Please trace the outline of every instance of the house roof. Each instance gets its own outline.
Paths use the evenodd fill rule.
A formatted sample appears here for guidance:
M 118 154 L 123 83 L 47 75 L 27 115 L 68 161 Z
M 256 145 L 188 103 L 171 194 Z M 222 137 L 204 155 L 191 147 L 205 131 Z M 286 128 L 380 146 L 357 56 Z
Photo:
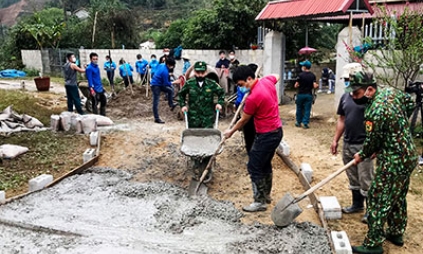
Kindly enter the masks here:
M 302 19 L 304 18 L 309 19 L 318 17 L 329 16 L 342 15 L 350 11 L 353 12 L 368 12 L 373 13 L 372 7 L 367 0 L 334 0 L 330 1 L 326 0 L 280 0 L 269 2 L 259 14 L 256 18 L 256 20 L 275 20 L 298 19 Z
M 367 13 L 361 14 L 354 14 L 353 19 L 361 20 L 364 16 L 365 19 L 370 19 L 376 17 L 384 16 L 384 12 L 381 8 L 382 5 L 386 8 L 386 12 L 392 15 L 401 15 L 407 7 L 411 11 L 416 11 L 423 15 L 423 2 L 399 2 L 395 3 L 388 3 L 373 5 L 374 14 Z M 334 16 L 320 17 L 313 19 L 319 21 L 340 20 L 348 20 L 350 15 L 340 15 L 338 16 Z

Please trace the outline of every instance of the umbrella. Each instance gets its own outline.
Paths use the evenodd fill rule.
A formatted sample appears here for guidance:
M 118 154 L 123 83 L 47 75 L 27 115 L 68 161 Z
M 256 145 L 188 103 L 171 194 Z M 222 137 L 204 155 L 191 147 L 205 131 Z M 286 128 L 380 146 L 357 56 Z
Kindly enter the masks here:
M 300 49 L 298 53 L 301 55 L 308 55 L 317 51 L 316 49 L 306 46 L 306 47 Z

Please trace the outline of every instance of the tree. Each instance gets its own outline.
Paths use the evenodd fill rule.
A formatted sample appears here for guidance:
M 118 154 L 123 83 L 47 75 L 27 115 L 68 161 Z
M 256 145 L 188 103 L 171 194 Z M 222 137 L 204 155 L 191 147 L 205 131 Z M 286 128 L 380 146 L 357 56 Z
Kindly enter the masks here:
M 366 58 L 364 63 L 373 69 L 377 79 L 382 83 L 391 86 L 399 88 L 404 88 L 410 80 L 414 80 L 418 74 L 423 63 L 423 18 L 421 10 L 410 10 L 408 6 L 404 10 L 402 14 L 394 13 L 389 13 L 383 6 L 379 6 L 383 14 L 381 17 L 375 18 L 385 26 L 385 43 L 375 46 L 376 50 L 369 51 L 372 59 Z M 370 38 L 366 38 L 367 43 L 372 43 Z

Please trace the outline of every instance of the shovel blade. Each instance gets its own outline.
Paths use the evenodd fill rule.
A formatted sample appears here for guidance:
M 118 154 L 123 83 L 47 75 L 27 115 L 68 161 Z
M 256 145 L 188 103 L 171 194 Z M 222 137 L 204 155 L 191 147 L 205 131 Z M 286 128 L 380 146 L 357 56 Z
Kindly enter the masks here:
M 294 198 L 290 193 L 287 193 L 283 198 L 279 200 L 274 209 L 272 212 L 271 217 L 272 220 L 276 226 L 285 227 L 292 223 L 294 219 L 300 215 L 302 211 L 303 210 L 299 207 Z
M 206 195 L 207 193 L 208 188 L 207 187 L 204 183 L 200 183 L 199 181 L 193 179 L 190 183 L 188 190 L 189 197 L 190 196 L 199 196 Z

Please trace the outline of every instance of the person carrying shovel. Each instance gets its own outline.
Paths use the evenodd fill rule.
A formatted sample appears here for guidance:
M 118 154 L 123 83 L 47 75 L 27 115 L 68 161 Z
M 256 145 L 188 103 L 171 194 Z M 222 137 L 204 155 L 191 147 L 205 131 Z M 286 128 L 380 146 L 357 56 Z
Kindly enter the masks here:
M 410 132 L 408 118 L 413 112 L 415 105 L 410 96 L 397 89 L 389 87 L 382 89 L 378 88 L 372 74 L 361 72 L 350 75 L 350 85 L 344 90 L 351 92 L 354 102 L 360 105 L 366 105 L 365 114 L 365 121 L 366 137 L 362 149 L 354 155 L 354 160 L 357 165 L 367 158 L 377 158 L 378 164 L 373 181 L 368 192 L 367 206 L 368 218 L 368 232 L 362 245 L 352 247 L 353 253 L 383 253 L 382 245 L 385 239 L 398 246 L 404 246 L 403 235 L 405 231 L 407 222 L 407 209 L 406 196 L 409 188 L 410 176 L 418 163 L 418 156 L 415 145 Z M 385 222 L 388 226 L 385 232 Z
M 270 195 L 272 187 L 272 166 L 271 162 L 276 150 L 282 139 L 283 134 L 282 129 L 282 125 L 279 114 L 278 99 L 275 84 L 279 81 L 279 76 L 275 74 L 266 76 L 260 79 L 256 78 L 255 74 L 251 68 L 247 66 L 239 66 L 233 74 L 233 80 L 239 87 L 245 87 L 250 90 L 250 95 L 247 97 L 241 119 L 230 129 L 226 130 L 224 133 L 225 138 L 229 139 L 235 132 L 239 130 L 249 121 L 251 117 L 254 117 L 254 124 L 257 132 L 255 140 L 249 154 L 249 159 L 247 167 L 252 183 L 254 202 L 247 206 L 242 209 L 247 212 L 253 212 L 266 211 L 267 205 L 271 203 Z
M 133 79 L 133 75 L 132 73 L 134 70 L 132 66 L 128 63 L 127 64 L 123 58 L 119 61 L 120 66 L 119 69 L 119 73 L 123 80 L 124 80 L 125 88 L 126 88 L 134 83 Z

